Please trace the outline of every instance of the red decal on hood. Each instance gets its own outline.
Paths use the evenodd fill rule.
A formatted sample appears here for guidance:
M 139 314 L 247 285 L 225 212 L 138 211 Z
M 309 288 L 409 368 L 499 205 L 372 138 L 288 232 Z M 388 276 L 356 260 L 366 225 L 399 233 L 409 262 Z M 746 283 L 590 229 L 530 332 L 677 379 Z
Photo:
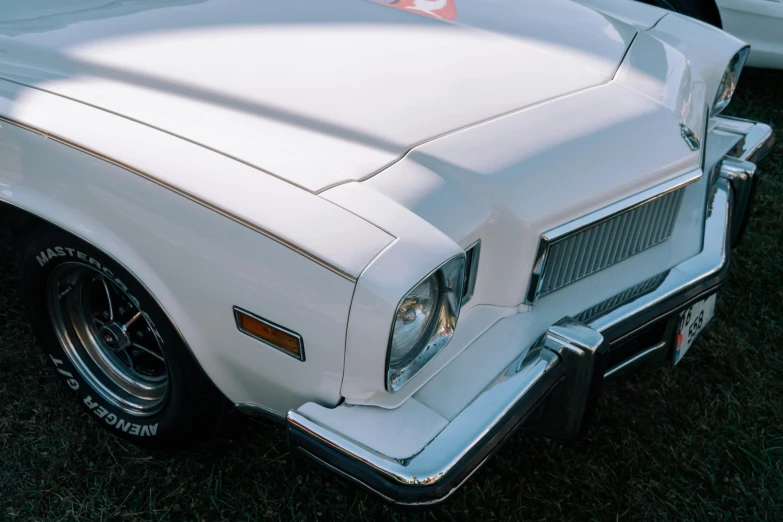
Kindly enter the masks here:
M 396 8 L 430 17 L 451 20 L 456 20 L 458 16 L 455 4 L 455 0 L 372 0 L 378 3 Z

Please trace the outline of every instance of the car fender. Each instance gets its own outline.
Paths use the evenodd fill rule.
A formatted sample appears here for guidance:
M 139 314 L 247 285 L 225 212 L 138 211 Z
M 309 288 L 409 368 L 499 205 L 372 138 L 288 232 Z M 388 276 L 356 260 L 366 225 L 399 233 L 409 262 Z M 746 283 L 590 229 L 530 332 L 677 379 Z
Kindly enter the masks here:
M 257 404 L 278 414 L 309 400 L 332 406 L 340 400 L 347 318 L 357 278 L 366 265 L 395 238 L 366 221 L 310 193 L 222 155 L 144 125 L 57 96 L 0 81 L 0 200 L 33 214 L 95 245 L 124 265 L 148 288 L 175 324 L 209 377 L 232 402 Z M 301 361 L 238 332 L 232 312 L 235 305 L 300 334 L 304 340 L 306 360 Z

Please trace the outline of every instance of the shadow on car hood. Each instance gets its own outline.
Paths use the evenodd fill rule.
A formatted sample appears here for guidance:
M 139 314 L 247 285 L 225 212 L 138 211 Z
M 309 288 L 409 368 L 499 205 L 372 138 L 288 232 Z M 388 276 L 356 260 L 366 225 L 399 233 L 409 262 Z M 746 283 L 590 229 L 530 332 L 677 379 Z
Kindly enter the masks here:
M 450 132 L 523 108 L 607 82 L 614 74 L 637 30 L 632 26 L 571 0 L 481 2 L 473 0 L 287 0 L 283 2 L 257 2 L 244 0 L 36 0 L 5 7 L 0 14 L 0 77 L 67 97 L 143 123 L 225 154 L 316 193 L 341 182 L 363 179 L 393 163 L 414 146 Z

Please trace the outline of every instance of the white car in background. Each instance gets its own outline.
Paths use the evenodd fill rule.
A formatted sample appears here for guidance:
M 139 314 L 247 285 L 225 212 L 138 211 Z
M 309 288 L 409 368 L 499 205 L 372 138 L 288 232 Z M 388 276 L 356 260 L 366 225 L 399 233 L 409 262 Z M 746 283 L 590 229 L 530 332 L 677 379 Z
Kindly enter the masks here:
M 772 130 L 762 123 L 721 116 L 733 93 L 749 48 L 743 41 L 691 18 L 626 0 L 436 0 L 287 0 L 279 3 L 250 0 L 36 0 L 0 7 L 0 208 L 27 225 L 20 260 L 20 291 L 53 370 L 92 420 L 123 439 L 155 447 L 179 447 L 212 434 L 225 405 L 284 421 L 291 448 L 394 503 L 429 504 L 448 498 L 520 425 L 565 440 L 586 430 L 603 382 L 645 364 L 678 364 L 714 313 L 716 291 L 728 275 L 730 250 L 743 236 L 758 176 L 755 164 L 772 146 Z
M 783 0 L 639 0 L 645 3 L 691 16 L 721 28 L 751 45 L 751 49 L 747 64 L 754 67 L 783 69 Z

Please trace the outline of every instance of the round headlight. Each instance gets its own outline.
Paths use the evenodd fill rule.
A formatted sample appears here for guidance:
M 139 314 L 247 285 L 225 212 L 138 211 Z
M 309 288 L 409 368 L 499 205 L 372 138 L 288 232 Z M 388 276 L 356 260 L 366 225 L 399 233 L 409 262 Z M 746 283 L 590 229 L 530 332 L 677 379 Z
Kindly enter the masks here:
M 420 372 L 449 342 L 453 336 L 457 321 L 463 293 L 466 255 L 462 254 L 451 259 L 443 264 L 421 281 L 403 297 L 399 304 L 394 317 L 387 355 L 386 376 L 386 389 L 393 394 Z
M 409 357 L 417 352 L 418 345 L 422 339 L 426 340 L 426 335 L 431 324 L 436 311 L 439 297 L 439 283 L 435 273 L 419 284 L 407 294 L 400 304 L 396 314 L 389 358 L 389 363 L 392 367 L 404 364 Z

